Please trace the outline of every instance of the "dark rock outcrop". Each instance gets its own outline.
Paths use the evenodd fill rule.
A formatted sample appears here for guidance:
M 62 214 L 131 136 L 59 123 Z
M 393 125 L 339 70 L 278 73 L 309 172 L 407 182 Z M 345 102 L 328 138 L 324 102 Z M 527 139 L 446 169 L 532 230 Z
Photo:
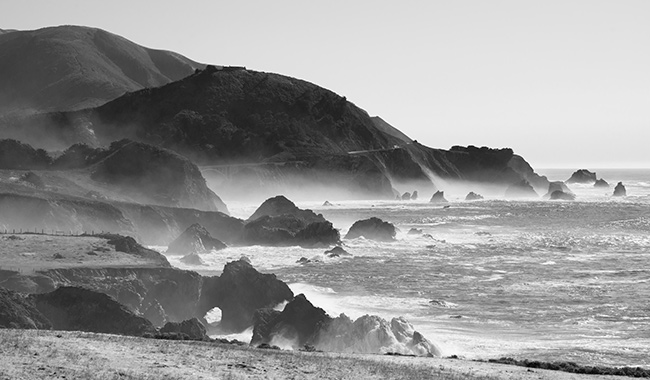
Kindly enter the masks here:
M 609 188 L 609 186 L 610 186 L 608 182 L 601 178 L 602 179 L 597 179 L 593 186 L 596 188 Z
M 252 215 L 244 226 L 242 240 L 245 244 L 256 244 L 280 246 L 285 245 L 318 246 L 328 246 L 340 242 L 340 233 L 321 214 L 317 214 L 310 210 L 304 210 L 299 208 L 292 202 L 283 196 L 276 196 L 265 201 Z
M 188 255 L 193 254 L 206 253 L 215 250 L 220 250 L 226 248 L 225 244 L 219 240 L 212 237 L 208 231 L 204 227 L 197 223 L 194 223 L 189 227 L 178 237 L 172 242 L 169 245 L 166 253 L 171 254 Z
M 179 260 L 182 262 L 188 265 L 205 265 L 205 263 L 198 254 L 194 253 L 191 253 L 184 256 Z
M 596 172 L 591 172 L 586 169 L 580 169 L 573 173 L 572 176 L 565 182 L 568 184 L 574 183 L 593 184 L 597 181 Z
M 52 324 L 53 329 L 59 330 L 82 331 L 139 336 L 145 333 L 153 333 L 155 330 L 152 324 L 146 319 L 136 315 L 131 311 L 106 294 L 76 287 L 62 287 L 50 293 L 29 295 L 36 307 Z
M 627 195 L 626 193 L 626 189 L 622 182 L 618 182 L 614 189 L 613 196 L 619 197 L 623 197 Z
M 418 198 L 418 191 L 416 190 L 415 192 L 414 190 L 411 196 L 411 200 L 417 200 Z
M 285 283 L 279 280 L 272 274 L 261 274 L 246 261 L 241 260 L 227 263 L 221 276 L 209 277 L 204 277 L 197 314 L 202 316 L 215 307 L 219 307 L 222 311 L 222 316 L 220 328 L 225 331 L 231 331 L 240 332 L 251 326 L 255 310 L 262 308 L 268 308 L 293 298 L 293 293 Z
M 373 240 L 382 241 L 395 241 L 396 230 L 394 225 L 375 217 L 372 217 L 368 219 L 356 221 L 350 228 L 344 239 L 354 239 L 360 237 Z
M 192 319 L 185 320 L 181 322 L 168 322 L 160 329 L 160 333 L 165 334 L 183 334 L 192 340 L 209 340 L 205 326 L 196 318 L 190 318 Z
M 436 191 L 433 195 L 431 199 L 430 198 L 430 203 L 445 203 L 449 202 L 445 199 L 444 195 L 444 191 Z
M 549 199 L 550 199 L 553 193 L 557 191 L 563 192 L 564 193 L 573 195 L 573 193 L 563 181 L 555 181 L 549 183 L 548 191 L 547 192 L 544 196 L 544 198 Z
M 333 258 L 331 257 L 349 256 L 350 254 L 344 249 L 340 246 L 337 246 L 333 248 L 324 252 L 328 257 Z
M 17 292 L 0 287 L 0 328 L 42 329 L 51 329 L 51 323 L 36 307 L 32 299 L 25 295 Z
M 505 196 L 507 199 L 526 198 L 537 198 L 538 195 L 532 186 L 525 180 L 516 183 L 511 185 L 506 189 Z
M 465 199 L 466 201 L 481 200 L 485 198 L 481 195 L 473 192 L 469 192 L 466 196 Z
M 407 192 L 406 191 L 403 195 L 402 193 L 401 200 L 411 200 L 411 193 Z
M 572 201 L 576 199 L 575 195 L 571 193 L 567 193 L 560 190 L 554 190 L 550 195 L 550 200 L 565 200 Z

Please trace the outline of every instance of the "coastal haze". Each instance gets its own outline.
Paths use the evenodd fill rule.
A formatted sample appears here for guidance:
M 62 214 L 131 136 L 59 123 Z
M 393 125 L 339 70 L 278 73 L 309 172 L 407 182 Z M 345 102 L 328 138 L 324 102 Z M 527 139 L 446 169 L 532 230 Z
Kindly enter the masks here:
M 42 361 L 0 365 L 0 377 L 36 378 L 42 374 L 97 378 L 116 371 L 137 379 L 149 376 L 319 377 L 330 368 L 357 363 L 354 374 L 328 373 L 331 378 L 536 378 L 579 378 L 581 374 L 649 376 L 648 255 L 650 251 L 650 162 L 644 148 L 650 125 L 650 54 L 647 48 L 649 4 L 637 0 L 621 3 L 577 1 L 534 4 L 509 1 L 397 5 L 368 3 L 312 5 L 287 2 L 180 6 L 161 2 L 157 12 L 139 3 L 83 4 L 43 2 L 37 15 L 18 3 L 0 16 L 0 328 L 0 336 L 19 350 L 1 356 L 49 357 Z M 75 366 L 80 354 L 71 347 L 82 336 L 88 347 L 106 342 L 102 365 L 94 375 Z M 192 369 L 165 351 L 171 346 L 200 358 Z M 113 359 L 137 346 L 154 350 L 125 364 Z M 530 367 L 509 372 L 476 361 L 489 361 Z M 66 355 L 56 355 L 53 337 L 63 338 Z M 61 329 L 90 335 L 71 336 Z M 366 360 L 383 363 L 376 370 Z

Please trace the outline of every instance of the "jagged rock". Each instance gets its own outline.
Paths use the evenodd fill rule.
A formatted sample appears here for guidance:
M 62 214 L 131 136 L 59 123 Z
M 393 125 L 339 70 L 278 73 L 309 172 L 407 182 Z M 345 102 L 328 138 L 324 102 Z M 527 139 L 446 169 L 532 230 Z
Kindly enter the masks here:
M 550 199 L 553 193 L 557 191 L 559 191 L 567 194 L 574 195 L 573 193 L 563 181 L 555 181 L 549 183 L 548 191 L 547 192 L 544 196 L 544 198 L 549 199 Z
M 203 253 L 207 253 L 213 250 L 220 250 L 227 247 L 224 243 L 217 239 L 213 238 L 207 230 L 196 222 L 189 227 L 177 238 L 170 244 L 166 252 L 169 254 L 177 254 L 186 255 Z
M 51 323 L 36 307 L 32 299 L 23 294 L 0 287 L 0 328 L 42 329 L 51 329 Z
M 296 263 L 303 264 L 311 263 L 311 260 L 310 260 L 305 257 L 301 257 L 300 259 L 296 261 Z
M 396 230 L 394 225 L 375 217 L 373 217 L 368 219 L 356 221 L 351 227 L 344 239 L 354 239 L 362 236 L 367 239 L 382 241 L 391 241 L 395 240 Z
M 349 256 L 350 254 L 344 249 L 340 246 L 337 246 L 333 248 L 324 252 L 328 257 L 332 257 Z
M 280 246 L 285 245 L 318 246 L 327 246 L 340 243 L 340 233 L 321 214 L 317 214 L 310 210 L 299 209 L 295 204 L 283 196 L 276 196 L 265 201 L 246 222 L 241 239 L 247 244 L 256 244 Z
M 261 274 L 248 263 L 240 260 L 225 265 L 222 275 L 213 277 L 204 277 L 199 304 L 197 310 L 197 315 L 204 315 L 215 307 L 219 307 L 222 311 L 221 328 L 226 331 L 240 332 L 251 326 L 254 312 L 258 309 L 272 307 L 282 302 L 293 299 L 293 293 L 285 283 L 277 279 L 274 274 Z
M 49 293 L 29 295 L 36 307 L 52 324 L 53 329 L 59 330 L 82 331 L 140 336 L 145 333 L 153 333 L 155 330 L 151 322 L 144 318 L 136 315 L 113 298 L 105 294 L 77 287 L 61 287 L 54 291 Z
M 595 172 L 591 172 L 585 169 L 580 169 L 573 173 L 571 177 L 565 182 L 568 184 L 575 183 L 579 183 L 592 184 L 596 182 L 597 178 Z
M 325 201 L 323 204 L 324 207 L 330 207 L 334 205 L 328 201 Z
M 511 185 L 506 189 L 505 196 L 507 199 L 520 198 L 537 198 L 538 196 L 533 187 L 525 179 L 519 182 Z
M 449 202 L 445 199 L 444 195 L 444 191 L 436 191 L 436 194 L 435 192 L 430 200 L 430 203 L 445 203 Z
M 273 327 L 271 321 L 277 318 L 281 313 L 281 311 L 269 308 L 263 308 L 255 311 L 253 318 L 253 325 L 254 327 L 251 342 L 259 342 L 268 341 L 271 334 L 271 330 Z
M 194 253 L 191 253 L 183 257 L 179 260 L 185 264 L 190 265 L 205 265 L 205 263 L 198 254 Z
M 190 318 L 192 319 L 185 320 L 181 322 L 168 322 L 160 329 L 160 333 L 178 333 L 187 335 L 191 340 L 210 340 L 206 333 L 207 331 L 204 325 L 196 318 Z
M 556 190 L 551 193 L 550 198 L 552 200 L 567 200 L 571 201 L 575 200 L 575 195 L 570 193 L 566 193 L 560 190 Z
M 406 192 L 401 196 L 401 200 L 411 200 L 411 193 L 407 192 Z
M 465 201 L 481 200 L 485 198 L 481 195 L 473 192 L 469 192 L 466 196 Z
M 597 179 L 595 183 L 594 182 L 594 187 L 597 188 L 609 188 L 610 184 L 603 179 Z
M 418 198 L 418 191 L 416 190 L 415 192 L 414 190 L 411 196 L 411 200 L 417 200 Z
M 618 182 L 618 183 L 615 187 L 613 194 L 613 196 L 621 196 L 623 197 L 627 195 L 626 193 L 626 189 L 622 182 Z

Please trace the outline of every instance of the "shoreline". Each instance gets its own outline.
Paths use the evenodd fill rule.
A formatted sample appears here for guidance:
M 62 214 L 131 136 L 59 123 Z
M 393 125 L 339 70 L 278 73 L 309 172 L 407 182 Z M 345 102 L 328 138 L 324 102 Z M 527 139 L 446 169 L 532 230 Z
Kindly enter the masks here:
M 144 379 L 167 378 L 171 379 L 198 378 L 253 379 L 260 378 L 329 379 L 364 379 L 371 378 L 460 380 L 465 379 L 501 379 L 505 380 L 524 379 L 557 379 L 561 380 L 604 379 L 621 379 L 620 376 L 587 375 L 484 362 L 478 362 L 447 358 L 432 358 L 380 355 L 347 354 L 260 349 L 248 346 L 194 341 L 174 341 L 115 335 L 69 331 L 1 329 L 0 334 L 0 357 L 4 357 L 0 364 L 0 378 L 13 378 L 30 379 L 53 377 L 98 379 L 109 378 Z

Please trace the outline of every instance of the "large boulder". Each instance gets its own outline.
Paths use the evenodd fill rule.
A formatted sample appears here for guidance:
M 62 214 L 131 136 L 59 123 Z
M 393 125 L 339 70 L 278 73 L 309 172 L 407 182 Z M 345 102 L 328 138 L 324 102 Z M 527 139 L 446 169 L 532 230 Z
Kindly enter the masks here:
M 433 195 L 431 199 L 430 198 L 430 203 L 445 203 L 449 202 L 445 199 L 444 195 L 444 191 L 436 191 Z
M 382 241 L 395 241 L 396 230 L 395 227 L 392 223 L 386 222 L 376 217 L 372 217 L 368 219 L 356 221 L 351 227 L 344 239 L 354 239 L 360 237 L 373 240 Z
M 593 184 L 597 181 L 596 173 L 585 169 L 580 169 L 573 173 L 571 177 L 566 181 L 567 184 L 576 183 L 589 184 Z
M 196 315 L 202 316 L 215 307 L 221 308 L 222 316 L 220 327 L 223 331 L 240 332 L 253 325 L 253 315 L 256 309 L 273 307 L 285 301 L 293 299 L 293 293 L 285 283 L 277 279 L 274 274 L 263 274 L 254 269 L 251 264 L 244 260 L 240 260 L 225 264 L 222 276 L 204 277 L 198 308 Z
M 180 236 L 170 243 L 166 252 L 166 253 L 171 254 L 185 255 L 194 254 L 207 253 L 213 250 L 220 250 L 226 248 L 226 245 L 218 239 L 212 237 L 208 231 L 204 227 L 197 223 L 194 223 L 183 232 Z
M 160 329 L 160 333 L 167 334 L 182 334 L 186 335 L 189 339 L 194 340 L 208 340 L 207 331 L 204 325 L 196 318 L 190 318 L 192 319 L 185 320 L 181 322 L 168 322 Z
M 155 329 L 150 321 L 137 315 L 108 295 L 79 287 L 61 287 L 54 291 L 49 293 L 29 295 L 36 307 L 52 324 L 53 329 L 58 330 L 81 331 L 139 336 L 145 333 L 154 333 Z
M 507 199 L 524 198 L 536 198 L 539 196 L 534 189 L 527 180 L 522 180 L 522 181 L 515 183 L 511 185 L 506 189 L 505 196 Z
M 0 328 L 44 329 L 51 329 L 51 323 L 35 306 L 33 300 L 23 294 L 0 287 Z
M 626 196 L 626 189 L 622 182 L 618 182 L 618 183 L 615 187 L 613 194 L 613 196 L 622 197 Z
M 254 244 L 280 246 L 296 245 L 307 246 L 328 246 L 340 243 L 340 233 L 321 214 L 317 214 L 310 210 L 304 210 L 299 208 L 292 202 L 283 196 L 277 196 L 267 200 L 253 213 L 244 226 L 242 240 L 246 244 Z

